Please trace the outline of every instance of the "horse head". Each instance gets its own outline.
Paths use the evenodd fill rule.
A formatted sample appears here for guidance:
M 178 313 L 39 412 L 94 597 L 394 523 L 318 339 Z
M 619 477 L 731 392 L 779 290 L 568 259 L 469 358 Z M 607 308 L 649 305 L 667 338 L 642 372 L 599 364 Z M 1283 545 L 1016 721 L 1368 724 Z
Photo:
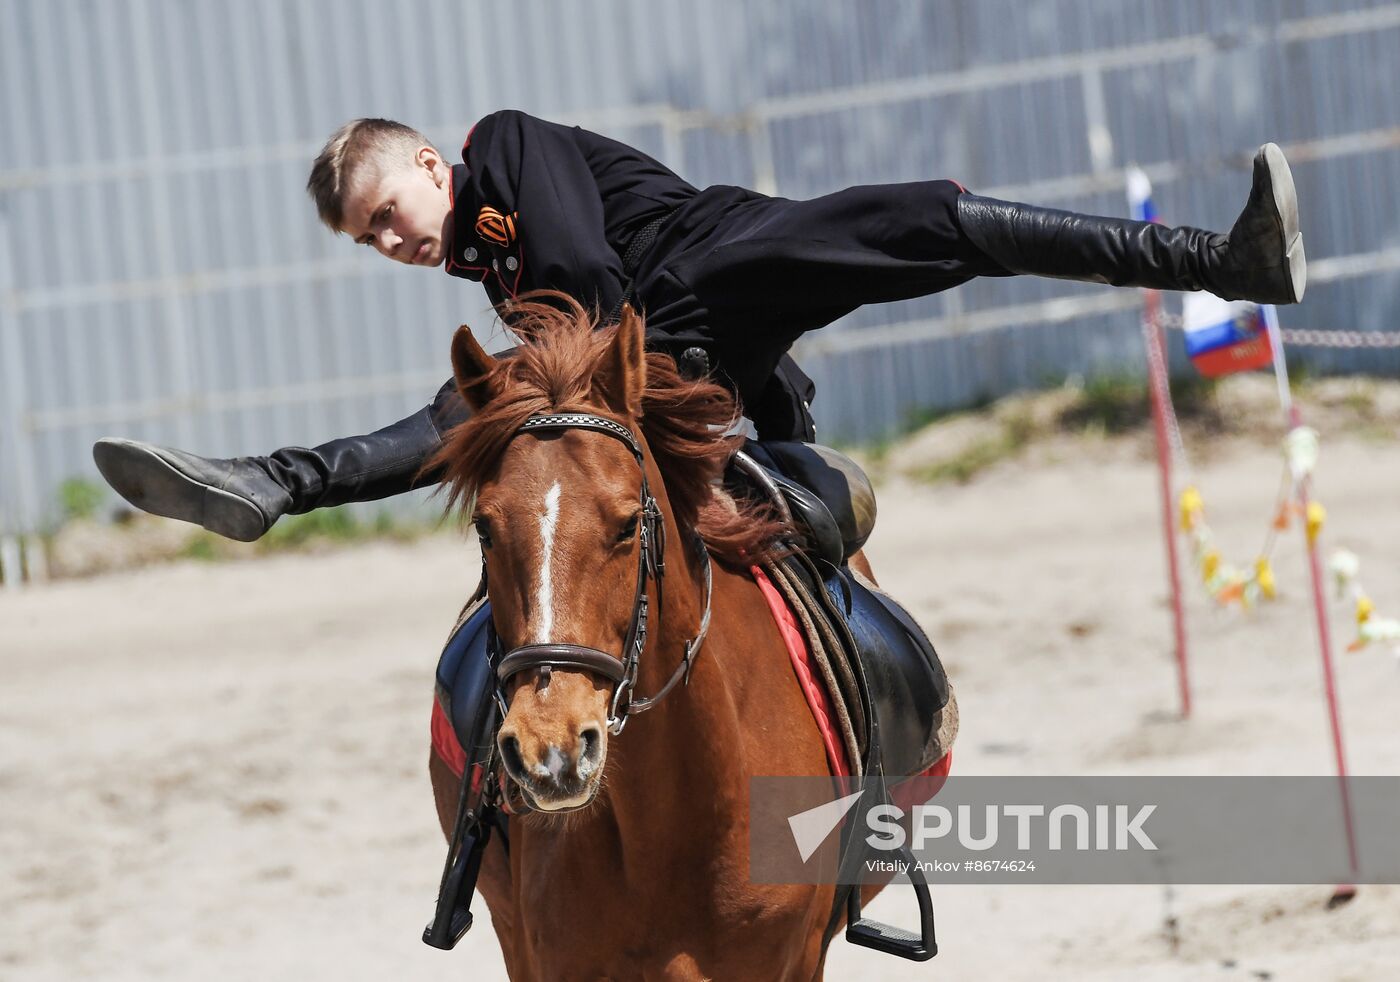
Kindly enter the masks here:
M 542 306 L 511 323 L 525 342 L 515 359 L 492 359 L 464 325 L 452 341 L 452 365 L 459 391 L 475 412 L 471 425 L 481 443 L 469 449 L 479 456 L 469 492 L 476 497 L 469 516 L 480 540 L 496 635 L 497 676 L 507 710 L 496 743 L 505 769 L 539 811 L 565 811 L 586 806 L 598 792 L 608 751 L 609 728 L 616 732 L 637 676 L 637 659 L 647 642 L 648 607 L 656 608 L 665 534 L 661 512 L 666 498 L 641 436 L 640 419 L 647 374 L 641 319 L 627 307 L 616 327 L 595 333 L 576 307 L 570 325 Z

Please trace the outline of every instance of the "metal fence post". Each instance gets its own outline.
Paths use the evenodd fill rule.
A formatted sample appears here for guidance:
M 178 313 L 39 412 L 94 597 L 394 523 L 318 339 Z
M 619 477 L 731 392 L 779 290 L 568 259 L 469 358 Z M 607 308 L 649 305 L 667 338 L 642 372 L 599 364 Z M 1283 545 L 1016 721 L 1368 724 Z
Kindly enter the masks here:
M 42 546 L 37 537 L 36 493 L 32 429 L 25 425 L 28 411 L 24 353 L 19 321 L 18 289 L 14 273 L 8 217 L 0 213 L 0 372 L 3 379 L 3 401 L 0 405 L 0 495 L 0 562 L 6 587 L 15 587 L 23 582 L 22 548 L 30 556 L 30 569 L 35 579 L 42 579 L 44 570 Z
M 157 259 L 157 276 L 165 282 L 160 298 L 166 337 L 171 355 L 172 401 L 180 406 L 173 421 L 178 446 L 190 446 L 195 442 L 192 413 L 195 396 L 193 361 L 189 337 L 189 318 L 176 279 L 178 270 L 173 234 L 176 219 L 169 182 L 163 182 L 151 197 L 153 241 Z M 139 117 L 146 151 L 157 158 L 165 153 L 165 130 L 154 66 L 158 56 L 148 3 L 140 0 L 130 9 L 134 28 L 132 35 L 138 68 Z
M 779 194 L 776 165 L 773 152 L 770 128 L 770 120 L 763 112 L 748 112 L 741 117 L 741 128 L 747 132 L 753 167 L 754 189 L 769 196 L 775 196 Z
M 678 173 L 684 173 L 684 153 L 683 122 L 678 112 L 668 104 L 663 110 L 660 116 L 660 123 L 663 160 L 667 167 Z

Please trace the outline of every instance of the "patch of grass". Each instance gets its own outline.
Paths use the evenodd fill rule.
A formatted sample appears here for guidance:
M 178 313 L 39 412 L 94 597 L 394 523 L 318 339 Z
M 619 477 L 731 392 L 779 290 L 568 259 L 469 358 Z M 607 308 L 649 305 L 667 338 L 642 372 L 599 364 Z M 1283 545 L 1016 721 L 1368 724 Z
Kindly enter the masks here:
M 1145 380 L 1119 376 L 1099 376 L 1088 379 L 1079 390 L 1078 398 L 1060 414 L 1059 424 L 1066 429 L 1085 430 L 1100 433 L 1118 433 L 1137 428 L 1150 417 L 1150 402 Z
M 442 522 L 398 519 L 389 510 L 380 510 L 367 520 L 358 518 L 352 509 L 342 506 L 286 517 L 277 522 L 257 543 L 258 552 L 274 552 L 301 548 L 314 543 L 348 543 L 376 539 L 411 541 L 440 527 Z
M 837 441 L 833 444 L 833 448 L 849 456 L 862 455 L 874 466 L 879 466 L 883 464 L 891 449 L 898 444 L 901 437 L 890 435 L 868 442 Z
M 339 542 L 350 541 L 364 537 L 365 530 L 360 522 L 348 508 L 337 507 L 317 510 L 305 514 L 288 516 L 278 521 L 258 542 L 261 551 L 275 551 L 303 546 L 315 538 Z
M 987 393 L 983 393 L 974 397 L 968 405 L 951 408 L 919 407 L 907 411 L 898 430 L 898 436 L 909 435 L 931 424 L 969 413 L 982 412 L 994 406 L 997 400 Z
M 282 518 L 263 536 L 250 546 L 259 555 L 302 550 L 320 545 L 337 545 L 381 539 L 411 541 L 438 528 L 441 523 L 412 519 L 399 519 L 387 510 L 380 510 L 367 520 L 357 517 L 351 508 L 341 506 Z M 246 547 L 210 532 L 201 530 L 186 543 L 179 555 L 188 558 L 206 561 L 217 561 L 241 554 L 246 555 Z
M 1358 386 L 1349 390 L 1342 399 L 1344 407 L 1358 418 L 1364 420 L 1374 419 L 1376 412 L 1376 400 L 1374 390 L 1368 386 Z
M 1151 419 L 1151 399 L 1147 380 L 1138 376 L 1103 375 L 1091 378 L 1084 382 L 1079 391 L 1079 398 L 1061 412 L 1059 422 L 1062 428 L 1105 434 L 1121 434 L 1148 425 Z M 1169 380 L 1169 393 L 1178 418 L 1207 420 L 1218 415 L 1214 400 L 1215 381 L 1193 374 Z
M 1030 441 L 1034 435 L 1033 421 L 1028 413 L 1014 413 L 1001 420 L 1001 427 L 996 435 L 974 440 L 952 457 L 929 464 L 914 470 L 911 476 L 930 483 L 954 482 L 965 485 L 984 470 L 1019 453 Z
M 1362 441 L 1373 444 L 1392 446 L 1395 438 L 1393 429 L 1390 425 L 1385 425 L 1374 422 L 1367 422 L 1358 426 L 1355 430 L 1356 434 Z
M 914 407 L 906 411 L 897 425 L 889 432 L 875 439 L 866 441 L 850 440 L 837 440 L 832 443 L 833 448 L 848 454 L 857 453 L 875 466 L 883 463 L 889 452 L 907 437 L 928 426 L 959 416 L 984 410 L 995 404 L 996 400 L 990 395 L 984 393 L 977 396 L 968 404 L 950 408 Z M 819 434 L 818 442 L 823 442 Z
M 977 474 L 1008 456 L 1012 451 L 1004 441 L 992 438 L 976 441 L 951 458 L 934 463 L 918 469 L 913 473 L 916 478 L 931 483 L 953 482 L 963 484 L 970 482 Z
M 59 503 L 62 515 L 62 521 L 88 519 L 94 516 L 106 497 L 106 488 L 97 482 L 82 478 L 71 478 L 61 483 L 58 489 Z
M 1321 374 L 1317 372 L 1310 366 L 1298 358 L 1293 358 L 1287 361 L 1287 371 L 1290 387 L 1295 390 L 1305 388 L 1310 382 L 1322 378 Z
M 217 561 L 221 556 L 220 539 L 212 533 L 205 531 L 201 531 L 187 542 L 181 554 L 183 557 L 207 562 Z
M 1220 379 L 1204 377 L 1192 372 L 1186 375 L 1169 380 L 1169 392 L 1178 417 L 1185 418 L 1218 418 L 1219 412 L 1216 397 L 1216 390 Z

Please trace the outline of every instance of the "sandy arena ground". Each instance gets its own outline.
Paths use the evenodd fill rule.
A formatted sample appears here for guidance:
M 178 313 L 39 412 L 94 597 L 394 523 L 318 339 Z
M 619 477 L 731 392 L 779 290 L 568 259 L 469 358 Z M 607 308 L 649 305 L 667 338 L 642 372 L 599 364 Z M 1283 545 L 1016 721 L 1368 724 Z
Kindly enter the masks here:
M 0 980 L 497 979 L 505 975 L 484 914 L 457 952 L 438 953 L 417 940 L 432 907 L 443 851 L 426 776 L 427 723 L 434 655 L 478 569 L 475 549 L 446 534 L 411 545 L 371 545 L 326 555 L 208 564 L 190 562 L 0 594 Z M 1193 583 L 1189 598 L 1197 713 L 1188 724 L 1170 719 L 1176 700 L 1154 468 L 1141 439 L 1068 441 L 992 468 L 967 485 L 919 486 L 894 477 L 881 488 L 881 524 L 869 549 L 879 578 L 928 626 L 958 687 L 964 721 L 954 766 L 960 774 L 1329 774 L 1332 765 L 1299 532 L 1286 534 L 1275 555 L 1282 600 L 1249 616 L 1214 610 Z M 1327 912 L 1325 887 L 1009 887 L 942 886 L 934 889 L 942 954 L 921 967 L 835 942 L 828 977 L 870 979 L 1400 979 L 1400 887 L 1364 887 L 1351 905 Z M 1328 544 L 1353 548 L 1381 613 L 1400 617 L 1400 459 L 1389 432 L 1325 441 L 1317 491 L 1329 509 Z M 1229 557 L 1247 562 L 1263 535 L 1278 477 L 1278 455 L 1258 440 L 1218 444 L 1198 470 L 1212 523 Z M 1346 735 L 1354 772 L 1400 775 L 1400 668 L 1388 650 L 1339 656 Z M 873 912 L 908 923 L 911 899 L 897 892 Z M 1343 607 L 1333 606 L 1339 648 L 1352 636 Z

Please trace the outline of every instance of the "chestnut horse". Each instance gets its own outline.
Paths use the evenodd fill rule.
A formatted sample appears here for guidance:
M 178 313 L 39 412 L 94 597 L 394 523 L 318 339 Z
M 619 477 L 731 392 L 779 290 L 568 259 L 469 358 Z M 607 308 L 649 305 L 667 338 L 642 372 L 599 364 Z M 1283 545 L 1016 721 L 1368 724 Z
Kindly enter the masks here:
M 833 886 L 752 884 L 748 875 L 749 779 L 757 775 L 828 775 L 827 757 L 772 616 L 748 569 L 788 530 L 764 512 L 744 512 L 717 488 L 735 444 L 733 398 L 712 382 L 683 380 L 668 356 L 644 353 L 642 321 L 627 308 L 617 327 L 598 329 L 582 308 L 523 303 L 512 309 L 512 327 L 523 341 L 514 358 L 492 359 L 463 326 L 451 346 L 456 381 L 474 416 L 451 433 L 439 456 L 452 506 L 469 508 L 483 551 L 494 624 L 502 651 L 575 653 L 549 664 L 527 664 L 503 685 L 508 707 L 496 745 L 509 778 L 532 810 L 511 817 L 508 855 L 497 836 L 488 844 L 479 880 L 511 979 L 813 979 L 821 976 Z M 628 700 L 615 697 L 617 673 L 599 659 L 621 659 L 636 636 L 636 607 L 648 581 L 650 602 L 631 695 L 634 707 L 674 683 L 666 697 L 620 732 Z M 461 780 L 435 752 L 429 768 L 440 819 L 449 838 Z M 548 414 L 587 414 L 593 425 L 526 425 Z M 664 542 L 664 589 L 641 573 Z M 699 639 L 688 679 L 677 669 Z

